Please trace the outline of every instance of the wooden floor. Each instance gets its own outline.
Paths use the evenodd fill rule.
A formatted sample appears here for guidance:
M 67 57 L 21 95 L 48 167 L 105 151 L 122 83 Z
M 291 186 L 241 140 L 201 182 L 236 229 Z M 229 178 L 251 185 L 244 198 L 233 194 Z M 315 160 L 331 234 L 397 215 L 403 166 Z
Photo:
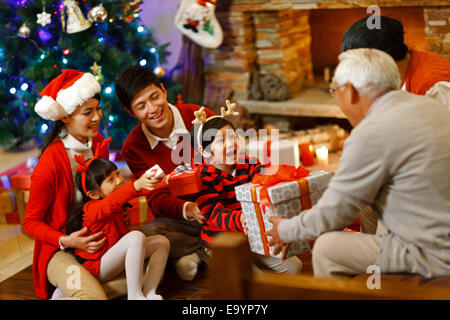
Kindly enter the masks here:
M 165 276 L 159 287 L 158 292 L 167 300 L 206 300 L 211 299 L 211 291 L 209 287 L 208 267 L 205 265 L 202 266 L 195 280 L 191 282 L 181 280 L 176 274 L 174 269 L 171 265 L 167 265 Z M 0 300 L 35 300 L 39 299 L 35 295 L 32 283 L 32 271 L 31 266 L 7 279 L 0 283 Z M 310 253 L 301 254 L 301 259 L 304 265 L 303 272 L 307 274 L 312 274 L 311 258 Z M 118 299 L 124 299 L 124 297 Z

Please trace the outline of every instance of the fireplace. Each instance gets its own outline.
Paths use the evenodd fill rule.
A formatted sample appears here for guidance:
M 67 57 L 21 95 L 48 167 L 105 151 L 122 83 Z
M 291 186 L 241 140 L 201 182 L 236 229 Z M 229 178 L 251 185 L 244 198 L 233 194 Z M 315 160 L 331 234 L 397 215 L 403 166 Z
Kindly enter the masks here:
M 366 10 L 367 6 L 375 4 L 380 6 L 381 14 L 398 19 L 403 23 L 405 31 L 405 42 L 410 48 L 433 51 L 450 58 L 450 7 L 447 1 L 410 1 L 404 2 L 396 0 L 386 1 L 274 0 L 220 0 L 216 9 L 216 15 L 224 31 L 224 42 L 218 49 L 204 51 L 205 96 L 204 103 L 214 108 L 218 102 L 230 97 L 246 108 L 253 114 L 278 115 L 279 116 L 345 118 L 327 92 L 328 85 L 324 80 L 324 75 L 335 67 L 340 50 L 342 37 L 346 29 L 357 20 L 367 15 Z M 271 101 L 257 94 L 258 89 L 255 80 L 255 76 L 273 76 L 281 81 L 281 85 L 289 92 L 289 97 L 281 101 Z M 217 99 L 218 91 L 224 96 Z

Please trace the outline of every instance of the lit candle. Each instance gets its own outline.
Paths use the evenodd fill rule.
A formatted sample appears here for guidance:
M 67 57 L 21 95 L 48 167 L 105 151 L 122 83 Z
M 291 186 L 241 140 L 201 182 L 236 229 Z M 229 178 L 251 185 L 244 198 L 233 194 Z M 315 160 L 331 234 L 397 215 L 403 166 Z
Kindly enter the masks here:
M 303 143 L 305 144 L 300 144 L 300 151 L 301 161 L 303 166 L 312 166 L 314 163 L 314 156 L 313 147 L 311 143 Z
M 327 147 L 323 146 L 316 150 L 316 155 L 318 162 L 319 165 L 328 165 L 328 151 Z

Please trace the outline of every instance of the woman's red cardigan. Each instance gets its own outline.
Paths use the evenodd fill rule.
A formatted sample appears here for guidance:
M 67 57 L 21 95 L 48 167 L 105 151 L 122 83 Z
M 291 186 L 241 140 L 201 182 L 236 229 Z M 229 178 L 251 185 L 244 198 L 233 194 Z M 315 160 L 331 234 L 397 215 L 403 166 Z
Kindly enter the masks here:
M 50 288 L 47 278 L 47 266 L 53 254 L 59 250 L 59 237 L 65 234 L 65 229 L 64 225 L 71 210 L 74 192 L 74 186 L 71 167 L 68 155 L 61 140 L 57 138 L 48 147 L 41 156 L 31 176 L 31 184 L 28 202 L 23 223 L 24 231 L 35 239 L 35 243 L 33 261 L 33 283 L 37 297 L 44 299 L 48 298 L 50 294 L 49 290 Z M 92 149 L 95 150 L 96 145 L 104 140 L 103 135 L 99 134 L 93 138 L 93 144 Z M 104 154 L 100 155 L 103 158 L 108 159 L 108 151 L 106 150 Z

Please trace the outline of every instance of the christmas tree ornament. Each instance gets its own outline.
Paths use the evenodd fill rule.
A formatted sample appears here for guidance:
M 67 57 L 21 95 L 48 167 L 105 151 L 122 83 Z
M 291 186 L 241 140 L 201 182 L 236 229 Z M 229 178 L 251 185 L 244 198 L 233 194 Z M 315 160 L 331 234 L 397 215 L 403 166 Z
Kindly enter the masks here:
M 165 75 L 166 71 L 161 65 L 159 65 L 153 69 L 153 73 L 157 76 L 161 78 L 162 77 Z
M 45 12 L 46 0 L 42 0 L 42 5 L 43 9 L 42 13 L 38 14 L 37 15 L 37 21 L 35 21 L 43 27 L 51 23 L 51 16 L 49 13 Z
M 67 17 L 66 32 L 70 34 L 80 32 L 85 30 L 91 27 L 91 22 L 85 18 L 83 14 L 76 1 L 72 0 L 64 0 L 64 4 L 67 10 Z
M 134 19 L 135 18 L 135 14 L 141 11 L 140 4 L 141 6 L 142 0 L 131 0 L 133 1 L 129 1 L 129 3 L 123 5 L 123 13 L 125 21 L 128 23 Z
M 18 31 L 18 35 L 23 38 L 27 38 L 29 35 L 31 31 L 27 25 L 25 24 L 27 23 L 23 23 L 21 27 L 20 27 Z
M 182 0 L 174 22 L 176 26 L 182 33 L 201 46 L 208 48 L 216 48 L 220 46 L 223 40 L 223 32 L 221 27 L 215 16 L 215 9 L 217 0 Z
M 97 65 L 97 64 L 95 61 L 94 64 L 89 68 L 91 69 L 94 76 L 99 83 L 102 83 L 104 79 L 104 77 L 101 71 L 102 66 Z
M 88 13 L 88 19 L 93 23 L 98 22 L 102 22 L 106 20 L 107 16 L 107 12 L 105 8 L 101 5 L 100 5 L 91 9 Z

